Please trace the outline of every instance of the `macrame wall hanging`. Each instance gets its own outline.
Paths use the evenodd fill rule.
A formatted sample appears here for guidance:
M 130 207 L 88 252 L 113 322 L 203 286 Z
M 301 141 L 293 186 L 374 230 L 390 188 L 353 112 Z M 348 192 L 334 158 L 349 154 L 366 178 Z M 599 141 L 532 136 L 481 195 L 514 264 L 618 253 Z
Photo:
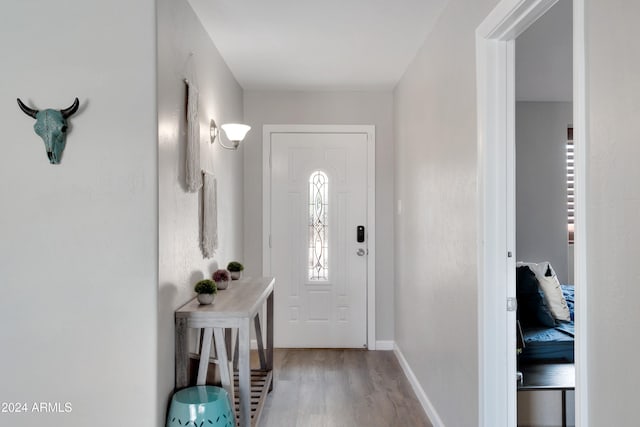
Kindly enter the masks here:
M 218 246 L 217 217 L 217 183 L 215 177 L 206 171 L 202 171 L 204 184 L 203 193 L 203 210 L 202 233 L 202 250 L 205 258 L 212 258 Z
M 202 187 L 202 178 L 200 166 L 200 127 L 198 113 L 199 96 L 193 64 L 193 54 L 190 54 L 188 59 L 186 77 L 184 81 L 187 87 L 187 137 L 185 178 L 187 191 L 192 192 L 196 192 Z
M 187 87 L 187 136 L 186 159 L 186 187 L 189 192 L 197 192 L 202 185 L 200 170 L 200 133 L 198 117 L 198 91 L 195 85 L 186 79 Z

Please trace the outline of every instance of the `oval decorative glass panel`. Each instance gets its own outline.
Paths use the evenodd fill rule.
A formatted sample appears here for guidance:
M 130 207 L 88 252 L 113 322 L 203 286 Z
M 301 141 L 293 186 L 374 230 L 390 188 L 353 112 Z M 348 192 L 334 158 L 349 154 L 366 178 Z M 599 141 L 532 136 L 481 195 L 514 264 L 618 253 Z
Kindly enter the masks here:
M 308 270 L 309 280 L 314 281 L 328 281 L 328 176 L 323 172 L 318 170 L 313 172 L 310 176 L 309 181 L 309 263 Z

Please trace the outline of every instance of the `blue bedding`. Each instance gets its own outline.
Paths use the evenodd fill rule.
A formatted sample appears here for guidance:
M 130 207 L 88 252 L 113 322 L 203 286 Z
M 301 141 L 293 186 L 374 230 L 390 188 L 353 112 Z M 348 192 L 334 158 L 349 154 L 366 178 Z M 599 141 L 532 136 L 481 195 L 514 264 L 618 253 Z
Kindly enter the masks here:
M 575 304 L 574 295 L 574 287 L 571 285 L 561 285 L 562 291 L 565 298 L 570 311 L 571 322 L 573 325 L 574 317 L 574 302 Z
M 555 327 L 541 327 L 527 328 L 523 330 L 523 337 L 525 344 L 523 351 L 519 359 L 524 362 L 565 362 L 574 363 L 574 287 L 569 285 L 561 285 L 563 293 L 570 311 L 571 322 L 564 322 L 558 321 Z

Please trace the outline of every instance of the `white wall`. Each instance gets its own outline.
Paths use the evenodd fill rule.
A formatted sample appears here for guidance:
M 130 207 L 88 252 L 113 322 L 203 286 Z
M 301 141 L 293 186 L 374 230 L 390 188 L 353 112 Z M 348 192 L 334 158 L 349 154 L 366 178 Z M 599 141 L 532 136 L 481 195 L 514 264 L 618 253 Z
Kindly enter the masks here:
M 393 169 L 394 165 L 392 95 L 390 91 L 344 92 L 292 92 L 246 91 L 244 97 L 245 119 L 254 129 L 247 138 L 245 146 L 245 259 L 248 274 L 257 275 L 262 272 L 262 125 L 269 124 L 372 124 L 376 126 L 376 223 L 377 227 L 376 266 L 376 340 L 393 340 L 394 263 L 393 240 L 393 211 L 394 207 L 393 188 Z
M 478 425 L 477 253 L 476 248 L 478 206 L 477 201 L 477 167 L 475 29 L 497 2 L 493 0 L 471 1 L 451 0 L 431 33 L 395 90 L 396 196 L 402 203 L 402 212 L 396 216 L 396 279 L 395 340 L 444 425 L 460 427 L 474 427 Z
M 516 252 L 518 261 L 550 261 L 561 283 L 568 283 L 567 201 L 566 180 L 566 153 L 567 127 L 572 124 L 572 104 L 565 102 L 517 102 L 516 108 Z
M 638 222 L 640 211 L 640 169 L 637 164 L 640 153 L 638 138 L 640 133 L 640 53 L 638 41 L 640 30 L 637 25 L 637 18 L 640 14 L 640 3 L 623 0 L 608 1 L 586 0 L 588 59 L 587 79 L 589 133 L 587 183 L 588 238 L 587 269 L 589 286 L 588 293 L 588 354 L 589 400 L 586 404 L 590 417 L 590 426 L 604 426 L 631 425 L 637 423 L 637 400 L 640 369 L 636 357 L 640 349 L 638 338 L 640 287 L 638 283 L 638 260 L 640 256 L 640 229 Z M 576 235 L 576 242 L 582 236 Z
M 225 150 L 216 142 L 212 146 L 209 141 L 209 122 L 212 117 L 219 124 L 243 120 L 242 90 L 231 73 L 186 0 L 158 0 L 158 110 L 159 156 L 159 302 L 158 311 L 159 333 L 159 347 L 158 386 L 159 412 L 162 417 L 174 386 L 174 310 L 194 296 L 192 288 L 196 281 L 211 274 L 218 266 L 225 268 L 229 261 L 243 258 L 242 208 L 243 204 L 243 147 L 236 151 Z M 184 77 L 190 72 L 195 75 L 199 92 L 199 114 L 201 138 L 201 168 L 215 174 L 217 180 L 219 248 L 214 258 L 204 259 L 200 247 L 200 223 L 202 215 L 202 192 L 188 193 L 185 188 L 186 125 Z
M 153 0 L 93 2 L 69 0 L 63 2 L 7 0 L 2 2 L 0 49 L 3 57 L 0 90 L 0 115 L 3 119 L 3 154 L 0 158 L 0 325 L 0 402 L 27 402 L 30 412 L 18 414 L 0 413 L 0 426 L 54 426 L 123 425 L 156 426 L 157 346 L 157 165 L 155 77 L 155 8 Z M 68 107 L 76 96 L 80 98 L 80 111 L 70 119 L 71 129 L 61 165 L 49 165 L 42 140 L 33 131 L 34 121 L 17 109 L 16 96 L 40 109 Z M 71 413 L 32 413 L 33 402 L 72 403 Z

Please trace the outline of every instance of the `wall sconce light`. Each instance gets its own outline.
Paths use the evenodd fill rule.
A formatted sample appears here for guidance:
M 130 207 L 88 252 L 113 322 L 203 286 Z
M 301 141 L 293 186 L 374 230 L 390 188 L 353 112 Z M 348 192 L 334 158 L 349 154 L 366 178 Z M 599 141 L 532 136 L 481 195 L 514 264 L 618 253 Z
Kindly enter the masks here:
M 210 125 L 210 133 L 211 143 L 213 144 L 218 136 L 221 146 L 226 149 L 237 150 L 239 144 L 245 137 L 247 133 L 251 128 L 249 125 L 231 123 L 220 125 L 227 139 L 232 142 L 233 146 L 227 146 L 222 142 L 222 138 L 215 121 L 211 118 Z

